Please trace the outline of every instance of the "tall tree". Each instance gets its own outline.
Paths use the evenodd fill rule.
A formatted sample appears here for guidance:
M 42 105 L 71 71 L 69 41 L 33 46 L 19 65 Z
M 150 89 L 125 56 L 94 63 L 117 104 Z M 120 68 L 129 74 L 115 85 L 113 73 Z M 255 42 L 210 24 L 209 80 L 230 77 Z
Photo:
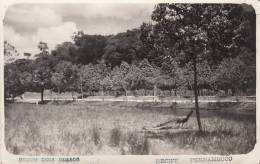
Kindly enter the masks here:
M 54 58 L 57 58 L 58 61 L 62 60 L 69 61 L 75 63 L 79 61 L 77 60 L 80 60 L 77 55 L 77 51 L 79 47 L 74 44 L 75 43 L 69 42 L 63 42 L 62 44 L 58 44 L 55 48 L 51 53 Z
M 88 64 L 90 63 L 97 64 L 100 59 L 101 61 L 102 56 L 104 53 L 104 49 L 106 45 L 106 37 L 105 37 L 101 35 L 88 35 L 83 33 L 85 32 L 81 31 L 79 31 L 75 33 L 74 34 L 72 37 L 76 46 L 77 46 L 76 52 L 76 56 L 75 56 L 77 63 L 84 64 Z
M 136 29 L 132 30 L 128 30 L 127 32 L 121 33 L 118 34 L 114 36 L 109 36 L 107 39 L 107 43 L 104 52 L 103 58 L 107 64 L 109 64 L 113 67 L 118 66 L 120 65 L 122 61 L 126 62 L 130 64 L 137 59 L 140 53 L 141 49 L 141 42 L 139 38 L 140 32 L 140 30 Z
M 208 60 L 210 62 L 216 62 L 226 56 L 231 56 L 237 47 L 237 43 L 235 39 L 238 35 L 237 30 L 240 24 L 245 21 L 242 16 L 234 16 L 235 9 L 242 7 L 238 5 L 222 4 L 224 5 L 212 4 L 165 4 L 158 4 L 152 14 L 152 20 L 156 23 L 151 30 L 142 30 L 149 34 L 145 36 L 153 36 L 154 47 L 158 47 L 169 53 L 164 53 L 164 59 L 172 61 L 175 60 L 181 65 L 191 62 L 194 76 L 193 82 L 195 99 L 195 106 L 199 132 L 201 132 L 202 128 L 200 118 L 198 99 L 198 71 L 197 65 L 204 60 Z M 216 51 L 221 53 L 221 55 L 217 54 Z
M 39 42 L 38 47 L 41 52 L 37 55 L 36 55 L 37 57 L 33 64 L 34 68 L 33 73 L 33 82 L 35 86 L 36 91 L 39 91 L 41 94 L 41 102 L 44 102 L 44 90 L 51 87 L 51 76 L 52 68 L 54 64 L 52 61 L 52 59 L 49 54 L 48 49 L 47 43 L 41 42 Z

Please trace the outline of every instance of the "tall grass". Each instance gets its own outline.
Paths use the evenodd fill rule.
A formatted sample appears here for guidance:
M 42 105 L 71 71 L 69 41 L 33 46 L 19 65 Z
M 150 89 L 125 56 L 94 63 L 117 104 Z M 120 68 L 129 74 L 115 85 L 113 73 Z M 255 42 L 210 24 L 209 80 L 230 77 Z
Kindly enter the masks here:
M 180 105 L 176 106 L 174 110 L 168 109 L 166 113 L 164 109 L 158 110 L 156 109 L 150 110 L 147 103 L 147 108 L 143 109 L 143 104 L 133 103 L 129 102 L 127 106 L 123 103 L 118 102 L 80 103 L 73 103 L 63 105 L 58 105 L 50 104 L 44 105 L 22 104 L 8 104 L 5 108 L 5 144 L 8 151 L 13 154 L 32 155 L 75 155 L 110 154 L 153 154 L 153 152 L 157 154 L 165 154 L 170 151 L 173 154 L 180 152 L 184 154 L 189 150 L 193 150 L 192 154 L 236 154 L 247 153 L 253 149 L 256 142 L 256 128 L 255 119 L 241 116 L 235 118 L 230 114 L 223 117 L 220 115 L 208 117 L 202 117 L 202 122 L 204 133 L 199 135 L 196 131 L 197 129 L 197 123 L 195 117 L 191 117 L 185 126 L 188 130 L 184 132 L 178 133 L 167 132 L 163 133 L 160 132 L 160 136 L 149 136 L 140 132 L 143 126 L 152 126 L 176 116 L 170 111 L 177 111 Z M 166 145 L 169 147 L 161 146 L 156 146 L 155 140 L 160 140 L 160 145 Z M 151 104 L 151 106 L 157 107 L 161 104 Z
M 110 139 L 110 145 L 113 146 L 119 146 L 121 142 L 122 135 L 123 135 L 121 130 L 119 126 L 115 127 L 111 130 L 110 134 L 111 132 Z
M 197 151 L 203 154 L 219 154 L 223 155 L 234 154 L 242 154 L 250 152 L 253 148 L 256 142 L 256 128 L 255 124 L 251 123 L 240 123 L 233 121 L 224 121 L 220 119 L 215 119 L 211 119 L 203 120 L 204 129 L 202 133 L 198 133 L 197 131 L 186 131 L 182 133 L 166 133 L 165 137 L 180 148 L 190 148 Z
M 101 150 L 101 149 L 103 145 L 103 141 L 101 133 L 101 128 L 99 127 L 95 124 L 92 128 L 91 130 L 92 140 L 93 141 L 95 146 L 96 146 L 97 150 Z
M 128 132 L 126 135 L 125 140 L 123 146 L 123 150 L 121 147 L 121 150 L 122 154 L 126 154 L 141 155 L 145 155 L 149 154 L 149 147 L 148 138 L 143 134 L 138 133 L 140 132 L 134 131 L 132 132 Z

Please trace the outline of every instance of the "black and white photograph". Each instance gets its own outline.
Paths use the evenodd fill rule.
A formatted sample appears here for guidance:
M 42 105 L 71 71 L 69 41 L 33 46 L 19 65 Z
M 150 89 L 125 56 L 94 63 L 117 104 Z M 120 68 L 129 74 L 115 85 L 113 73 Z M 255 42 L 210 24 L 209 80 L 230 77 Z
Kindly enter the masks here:
M 3 70 L 4 105 L 4 143 L 6 151 L 14 155 L 39 156 L 92 156 L 115 155 L 232 155 L 247 154 L 254 150 L 256 143 L 256 12 L 251 4 L 207 3 L 61 3 L 20 3 L 9 6 L 5 13 L 3 22 L 4 54 Z

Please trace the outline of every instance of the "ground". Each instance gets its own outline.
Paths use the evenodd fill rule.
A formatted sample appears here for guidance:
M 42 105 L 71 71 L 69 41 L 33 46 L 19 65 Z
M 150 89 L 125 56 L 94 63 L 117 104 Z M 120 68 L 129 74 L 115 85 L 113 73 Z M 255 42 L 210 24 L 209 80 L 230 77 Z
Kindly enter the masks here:
M 201 108 L 201 119 L 204 133 L 200 134 L 197 133 L 197 123 L 195 117 L 195 113 L 193 113 L 189 121 L 181 128 L 189 130 L 179 133 L 166 132 L 157 134 L 149 134 L 142 131 L 142 127 L 150 127 L 166 121 L 175 117 L 184 116 L 193 108 L 193 104 L 161 103 L 113 102 L 64 102 L 50 102 L 47 104 L 41 105 L 21 103 L 5 104 L 5 139 L 6 147 L 9 152 L 14 154 L 33 155 L 93 155 L 144 154 L 238 154 L 250 152 L 254 147 L 256 140 L 255 103 L 208 103 L 200 104 Z

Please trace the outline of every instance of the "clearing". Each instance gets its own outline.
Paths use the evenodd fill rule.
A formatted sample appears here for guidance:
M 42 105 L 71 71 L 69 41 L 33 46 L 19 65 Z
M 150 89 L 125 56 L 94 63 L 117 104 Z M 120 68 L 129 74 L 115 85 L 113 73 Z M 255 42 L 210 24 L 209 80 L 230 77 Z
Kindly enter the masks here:
M 159 135 L 146 133 L 142 131 L 142 127 L 150 127 L 166 121 L 175 117 L 184 116 L 193 108 L 194 103 L 180 104 L 176 103 L 134 102 L 73 102 L 60 101 L 56 102 L 50 102 L 44 105 L 40 105 L 23 103 L 5 103 L 5 141 L 7 149 L 10 153 L 26 155 L 98 155 L 139 154 L 141 155 L 150 154 L 238 154 L 247 153 L 252 150 L 256 142 L 256 103 L 200 103 L 201 111 L 201 118 L 204 134 L 199 134 L 196 132 L 197 128 L 197 124 L 194 111 L 189 120 L 182 128 L 189 129 L 180 133 L 163 132 Z

